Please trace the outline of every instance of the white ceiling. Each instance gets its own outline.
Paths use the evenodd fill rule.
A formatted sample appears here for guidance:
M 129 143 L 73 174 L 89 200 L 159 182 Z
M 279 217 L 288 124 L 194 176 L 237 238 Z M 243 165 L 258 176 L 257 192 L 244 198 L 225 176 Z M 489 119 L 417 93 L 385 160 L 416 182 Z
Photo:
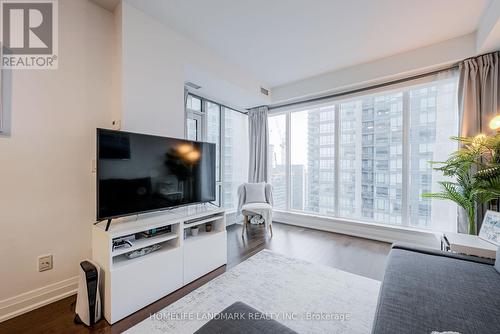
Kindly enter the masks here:
M 273 87 L 330 71 L 374 60 L 464 35 L 475 31 L 484 12 L 491 0 L 262 0 L 241 0 L 128 0 L 133 5 L 163 22 L 180 33 L 214 51 L 226 60 L 241 67 L 266 84 Z

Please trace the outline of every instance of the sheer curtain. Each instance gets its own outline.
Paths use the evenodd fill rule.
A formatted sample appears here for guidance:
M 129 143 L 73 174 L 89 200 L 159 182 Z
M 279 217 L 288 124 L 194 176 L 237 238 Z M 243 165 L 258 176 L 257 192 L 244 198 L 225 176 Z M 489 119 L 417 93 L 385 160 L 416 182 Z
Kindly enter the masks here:
M 249 124 L 249 159 L 248 182 L 267 182 L 268 172 L 268 145 L 269 141 L 268 136 L 268 107 L 266 106 L 251 109 L 248 114 L 249 118 L 248 120 Z
M 464 60 L 459 66 L 460 74 L 458 96 L 460 115 L 460 136 L 474 136 L 480 133 L 491 134 L 492 130 L 488 129 L 488 123 L 493 117 L 499 113 L 499 102 L 500 95 L 498 91 L 499 87 L 499 63 L 498 65 L 499 52 L 496 52 Z M 462 233 L 467 233 L 467 219 L 465 213 L 460 211 L 458 230 Z M 477 209 L 476 218 L 477 232 L 480 228 L 481 223 L 487 206 L 483 206 Z

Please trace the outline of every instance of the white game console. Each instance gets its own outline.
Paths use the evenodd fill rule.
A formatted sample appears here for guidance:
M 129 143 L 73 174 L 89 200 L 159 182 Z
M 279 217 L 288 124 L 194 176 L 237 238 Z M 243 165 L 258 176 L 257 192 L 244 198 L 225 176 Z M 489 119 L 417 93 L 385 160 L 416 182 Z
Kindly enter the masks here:
M 102 308 L 99 288 L 101 276 L 99 266 L 90 260 L 85 260 L 80 263 L 78 292 L 75 313 L 76 311 L 75 321 L 77 323 L 82 323 L 88 326 L 91 326 L 101 319 L 102 313 Z

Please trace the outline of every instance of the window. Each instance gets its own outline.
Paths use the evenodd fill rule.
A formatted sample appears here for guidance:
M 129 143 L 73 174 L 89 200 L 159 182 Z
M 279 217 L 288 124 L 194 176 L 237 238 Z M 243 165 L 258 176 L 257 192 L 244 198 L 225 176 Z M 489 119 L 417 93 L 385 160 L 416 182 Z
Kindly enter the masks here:
M 203 116 L 202 111 L 202 100 L 191 95 L 188 95 L 187 99 L 186 108 L 188 114 L 186 128 L 186 138 L 190 140 L 198 141 L 202 141 L 202 131 L 203 127 L 202 116 Z
M 269 116 L 270 138 L 270 151 L 275 155 L 279 146 L 279 158 L 271 161 L 272 176 L 271 181 L 280 194 L 280 207 L 289 210 L 403 226 L 440 230 L 453 230 L 455 225 L 452 217 L 456 217 L 456 206 L 451 202 L 426 199 L 421 198 L 422 193 L 438 190 L 438 182 L 444 178 L 432 169 L 429 161 L 442 159 L 457 148 L 449 137 L 458 135 L 457 77 L 448 73 L 448 77 L 436 76 L 412 82 L 401 88 L 387 87 L 377 92 L 344 99 L 338 99 Z
M 220 164 L 221 156 L 220 152 L 221 140 L 221 106 L 212 102 L 207 101 L 206 106 L 206 118 L 207 122 L 206 133 L 206 141 L 212 143 L 216 143 L 216 179 L 219 183 L 221 181 Z
M 237 189 L 239 185 L 247 181 L 248 161 L 248 119 L 247 115 L 233 109 L 228 108 L 215 102 L 189 94 L 186 103 L 186 139 L 193 140 L 210 142 L 216 144 L 216 172 L 217 188 L 215 205 L 223 206 L 229 210 L 236 210 L 237 206 Z
M 187 100 L 186 108 L 189 110 L 197 112 L 201 112 L 202 110 L 202 103 L 201 98 L 194 97 L 193 95 L 188 95 Z
M 201 126 L 201 122 L 199 118 L 200 117 L 193 117 L 187 119 L 187 139 L 190 140 L 196 141 L 201 139 L 200 132 L 199 134 L 198 130 Z
M 329 104 L 306 110 L 291 112 L 290 117 L 290 139 L 292 172 L 291 191 L 291 205 L 290 209 L 295 210 L 330 215 L 335 199 L 334 158 L 335 108 Z
M 268 160 L 270 164 L 269 169 L 269 175 L 270 173 L 269 181 L 273 186 L 274 207 L 285 210 L 287 201 L 286 182 L 287 176 L 286 167 L 287 163 L 286 158 L 286 120 L 285 115 L 277 115 L 269 118 L 268 122 L 269 130 L 269 147 L 268 152 L 269 156 Z
M 408 91 L 409 105 L 409 154 L 410 158 L 409 165 L 408 195 L 409 207 L 409 226 L 443 229 L 447 227 L 438 225 L 448 221 L 450 216 L 456 215 L 456 209 L 446 201 L 440 201 L 422 198 L 421 194 L 428 192 L 439 191 L 437 182 L 445 180 L 440 172 L 433 171 L 428 161 L 441 161 L 457 148 L 456 144 L 448 138 L 457 135 L 458 114 L 456 110 L 457 90 L 455 80 L 444 80 L 439 82 L 412 88 Z
M 247 115 L 229 108 L 223 107 L 224 113 L 224 142 L 223 157 L 224 171 L 222 179 L 223 181 L 223 204 L 226 209 L 232 209 L 236 210 L 238 205 L 237 196 L 237 189 L 240 185 L 248 180 L 248 157 L 249 153 L 248 130 L 248 117 Z

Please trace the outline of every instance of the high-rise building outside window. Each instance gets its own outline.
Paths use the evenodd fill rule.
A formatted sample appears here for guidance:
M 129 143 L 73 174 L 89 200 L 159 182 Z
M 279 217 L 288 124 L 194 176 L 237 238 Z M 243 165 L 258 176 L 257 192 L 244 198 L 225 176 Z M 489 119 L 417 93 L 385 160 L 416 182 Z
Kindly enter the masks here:
M 286 155 L 286 117 L 284 114 L 275 116 L 269 118 L 269 146 L 268 150 L 269 158 L 269 181 L 273 186 L 274 207 L 278 209 L 286 209 L 287 198 L 286 185 L 287 174 L 286 169 L 287 164 Z

